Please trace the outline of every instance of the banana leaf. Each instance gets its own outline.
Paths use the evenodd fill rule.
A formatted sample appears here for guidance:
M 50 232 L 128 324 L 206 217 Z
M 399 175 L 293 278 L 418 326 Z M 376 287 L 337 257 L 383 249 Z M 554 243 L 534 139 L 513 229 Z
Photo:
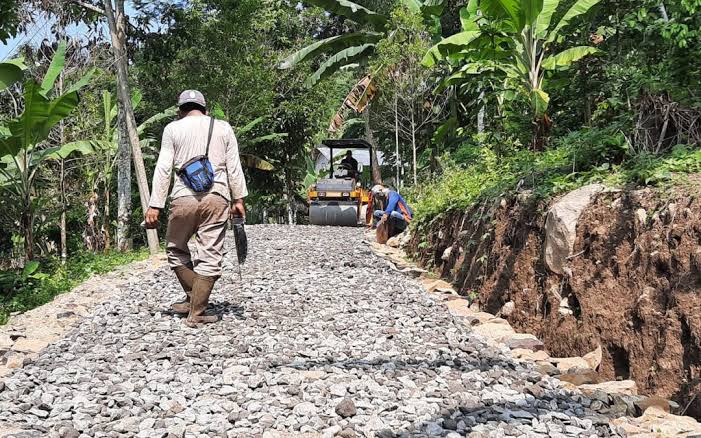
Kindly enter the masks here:
M 61 41 L 54 55 L 47 71 L 41 84 L 41 94 L 45 96 L 53 88 L 54 84 L 64 67 L 65 63 L 65 58 L 67 45 L 65 41 Z
M 253 168 L 264 171 L 270 171 L 276 168 L 269 162 L 265 160 L 254 155 L 245 153 L 241 153 L 240 158 L 242 165 L 249 168 Z
M 17 59 L 1 62 L 0 63 L 0 91 L 4 90 L 23 79 L 24 70 L 28 68 L 24 65 L 22 57 Z
M 372 32 L 355 32 L 331 37 L 316 42 L 307 46 L 292 54 L 280 64 L 279 69 L 288 69 L 293 67 L 307 59 L 316 57 L 323 53 L 342 50 L 351 46 L 357 46 L 361 44 L 378 42 L 381 38 L 383 34 Z
M 322 8 L 330 12 L 343 16 L 359 23 L 364 23 L 369 24 L 379 31 L 383 31 L 388 20 L 386 16 L 379 14 L 360 5 L 347 0 L 306 0 L 305 3 L 311 4 Z
M 550 27 L 551 20 L 554 13 L 559 6 L 560 0 L 543 0 L 543 6 L 541 12 L 537 18 L 535 27 L 536 29 L 536 37 L 539 39 L 543 39 L 546 37 L 548 28 Z
M 322 63 L 318 70 L 305 80 L 305 86 L 311 87 L 318 83 L 322 79 L 327 77 L 334 73 L 340 68 L 345 65 L 356 62 L 369 56 L 374 50 L 376 44 L 364 44 L 362 45 L 345 49 L 337 53 Z
M 595 5 L 602 0 L 578 0 L 565 14 L 554 29 L 549 34 L 546 43 L 551 43 L 556 39 L 561 29 L 569 24 L 570 21 L 580 15 L 584 14 Z
M 519 33 L 525 25 L 526 20 L 525 13 L 522 2 L 518 0 L 482 0 L 480 3 L 480 8 L 487 17 L 494 19 L 506 20 L 512 31 Z M 523 0 L 524 3 L 532 0 Z
M 433 67 L 438 62 L 453 54 L 458 53 L 466 49 L 470 43 L 482 35 L 481 31 L 477 30 L 475 31 L 464 31 L 444 39 L 442 41 L 435 45 L 427 52 L 422 61 L 422 65 L 429 67 Z
M 542 67 L 545 70 L 554 70 L 567 68 L 577 61 L 587 56 L 602 53 L 601 51 L 593 47 L 587 46 L 577 46 L 564 50 L 557 54 L 548 57 L 543 60 Z

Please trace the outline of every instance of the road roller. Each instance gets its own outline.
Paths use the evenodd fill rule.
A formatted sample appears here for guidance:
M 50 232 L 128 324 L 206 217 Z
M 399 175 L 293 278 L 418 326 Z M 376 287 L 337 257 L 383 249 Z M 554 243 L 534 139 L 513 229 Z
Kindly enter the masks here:
M 308 188 L 309 220 L 312 225 L 341 226 L 357 226 L 366 224 L 371 218 L 367 213 L 370 195 L 369 184 L 371 177 L 363 177 L 363 170 L 367 170 L 371 174 L 373 154 L 371 145 L 363 139 L 344 139 L 342 140 L 323 140 L 318 150 L 324 149 L 324 159 L 328 159 L 328 172 Z M 367 157 L 369 167 L 365 168 L 359 159 L 357 173 L 338 162 L 347 151 L 360 154 Z

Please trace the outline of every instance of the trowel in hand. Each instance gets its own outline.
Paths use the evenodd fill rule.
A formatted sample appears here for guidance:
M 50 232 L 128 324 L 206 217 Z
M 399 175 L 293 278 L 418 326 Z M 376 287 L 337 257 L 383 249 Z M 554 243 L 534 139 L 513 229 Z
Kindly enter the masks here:
M 242 281 L 241 267 L 246 261 L 248 250 L 247 236 L 245 230 L 245 218 L 241 217 L 230 218 L 232 230 L 234 235 L 234 241 L 236 249 L 238 268 L 239 279 Z

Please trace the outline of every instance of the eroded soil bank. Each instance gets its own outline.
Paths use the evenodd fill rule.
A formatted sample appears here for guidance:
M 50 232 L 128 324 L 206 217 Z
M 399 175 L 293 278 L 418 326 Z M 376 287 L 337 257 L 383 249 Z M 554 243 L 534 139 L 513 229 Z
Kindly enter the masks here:
M 538 201 L 527 193 L 483 203 L 467 211 L 444 215 L 414 234 L 407 250 L 414 258 L 452 282 L 460 293 L 475 298 L 484 310 L 503 316 L 516 328 L 539 336 L 552 356 L 582 355 L 601 345 L 605 354 L 599 372 L 603 379 L 635 379 L 641 392 L 676 400 L 688 415 L 701 419 L 701 370 L 701 185 L 697 183 L 675 193 L 666 193 L 649 189 L 613 191 L 597 194 L 578 219 L 574 249 L 566 262 L 572 274 L 557 275 L 547 268 L 544 258 L 546 214 L 551 205 Z

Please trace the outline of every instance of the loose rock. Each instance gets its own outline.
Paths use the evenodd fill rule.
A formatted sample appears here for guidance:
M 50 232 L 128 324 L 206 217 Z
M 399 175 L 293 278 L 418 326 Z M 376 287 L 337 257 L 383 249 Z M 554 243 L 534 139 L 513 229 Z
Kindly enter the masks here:
M 344 418 L 355 416 L 357 412 L 356 407 L 353 401 L 349 398 L 345 398 L 336 406 L 335 411 L 338 415 Z
M 136 273 L 109 300 L 99 305 L 64 338 L 39 351 L 31 362 L 3 377 L 5 388 L 0 391 L 0 424 L 27 431 L 27 436 L 68 437 L 92 436 L 181 437 L 186 436 L 320 438 L 333 435 L 346 438 L 381 436 L 389 437 L 528 436 L 565 434 L 590 437 L 603 434 L 615 403 L 591 398 L 563 388 L 564 383 L 538 372 L 534 364 L 512 358 L 509 348 L 486 341 L 479 331 L 507 340 L 517 338 L 505 320 L 478 313 L 475 328 L 462 321 L 452 300 L 443 305 L 441 293 L 426 293 L 419 284 L 371 254 L 361 230 L 326 227 L 250 226 L 250 256 L 243 268 L 243 283 L 238 278 L 234 257 L 226 256 L 223 276 L 213 291 L 210 310 L 221 315 L 221 322 L 194 330 L 184 326 L 182 318 L 167 312 L 171 303 L 182 299 L 182 290 L 171 270 L 164 267 L 150 274 Z M 528 339 L 530 349 L 541 348 Z

